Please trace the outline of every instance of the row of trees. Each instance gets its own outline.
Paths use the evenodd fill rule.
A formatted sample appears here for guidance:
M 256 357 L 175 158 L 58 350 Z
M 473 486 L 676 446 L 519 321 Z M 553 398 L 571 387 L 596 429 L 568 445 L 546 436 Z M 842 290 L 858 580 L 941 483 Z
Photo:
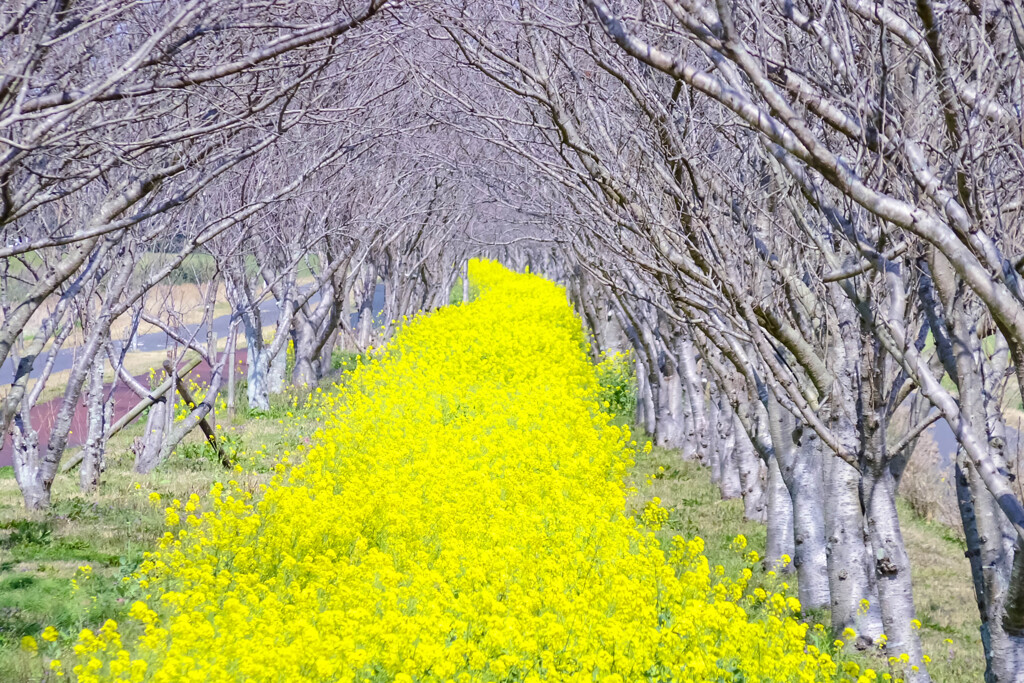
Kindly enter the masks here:
M 828 608 L 836 633 L 853 627 L 861 647 L 884 642 L 888 653 L 909 655 L 911 680 L 929 680 L 917 633 L 909 564 L 895 507 L 900 481 L 920 435 L 939 418 L 949 423 L 959 446 L 953 467 L 991 681 L 1024 681 L 1024 505 L 1007 446 L 1006 405 L 1024 390 L 1024 247 L 1021 243 L 1024 31 L 1018 0 L 936 4 L 931 0 L 620 0 L 521 0 L 515 3 L 282 0 L 80 4 L 23 0 L 5 4 L 0 15 L 0 224 L 5 232 L 0 360 L 17 359 L 16 375 L 3 404 L 3 432 L 14 441 L 17 477 L 30 507 L 44 507 L 68 441 L 71 416 L 84 395 L 91 417 L 81 483 L 97 484 L 110 412 L 102 367 L 122 367 L 111 330 L 130 338 L 141 323 L 164 329 L 210 362 L 212 390 L 179 429 L 152 417 L 139 467 L 155 465 L 210 408 L 238 334 L 248 341 L 248 402 L 259 409 L 283 380 L 283 347 L 295 342 L 294 383 L 311 384 L 321 378 L 334 343 L 370 344 L 369 310 L 378 281 L 387 286 L 386 320 L 444 303 L 466 252 L 500 255 L 565 281 L 600 350 L 623 334 L 636 353 L 640 424 L 661 443 L 708 463 L 725 496 L 742 496 L 748 516 L 768 523 L 768 563 L 792 556 L 805 609 Z M 231 303 L 233 325 L 223 351 L 208 324 L 201 339 L 146 305 L 166 279 L 199 251 L 216 264 L 200 299 L 208 323 L 221 295 Z M 55 427 L 41 445 L 30 419 L 59 348 L 73 338 L 79 345 Z M 279 333 L 264 343 L 263 301 L 273 301 Z
M 909 680 L 930 680 L 917 633 L 910 569 L 895 504 L 900 480 L 920 434 L 938 419 L 946 420 L 957 438 L 956 489 L 975 587 L 990 681 L 1024 681 L 1024 507 L 1007 450 L 1006 404 L 1024 389 L 1024 294 L 1021 289 L 1022 81 L 1024 35 L 1018 3 L 842 0 L 788 2 L 675 0 L 560 3 L 529 1 L 498 7 L 453 0 L 424 7 L 451 42 L 452 60 L 465 66 L 446 88 L 462 114 L 475 115 L 475 135 L 526 161 L 560 194 L 548 214 L 560 224 L 564 262 L 575 264 L 569 289 L 600 347 L 611 316 L 636 351 L 640 422 L 658 441 L 708 463 L 726 496 L 743 496 L 748 515 L 768 523 L 768 562 L 792 555 L 805 609 L 829 608 L 834 631 L 854 628 L 861 648 L 884 641 L 887 653 L 910 655 Z
M 150 471 L 208 414 L 233 369 L 234 350 L 244 336 L 248 358 L 247 397 L 250 407 L 265 410 L 283 383 L 286 344 L 295 343 L 294 383 L 313 386 L 329 369 L 332 349 L 339 342 L 362 350 L 382 332 L 371 323 L 377 283 L 387 286 L 386 321 L 446 302 L 465 244 L 453 231 L 474 204 L 455 189 L 460 170 L 436 152 L 441 134 L 423 113 L 429 104 L 394 54 L 411 32 L 401 12 L 380 0 L 340 3 L 311 0 L 140 2 L 117 0 L 90 3 L 20 0 L 0 8 L 0 227 L 4 238 L 0 251 L 0 363 L 14 366 L 14 377 L 2 401 L 2 435 L 13 447 L 15 475 L 28 508 L 45 508 L 70 440 L 73 417 L 84 401 L 89 416 L 79 480 L 86 491 L 99 485 L 118 383 L 151 401 L 146 432 L 136 454 L 136 469 Z M 188 349 L 209 366 L 209 390 L 185 418 L 175 424 L 168 401 L 125 370 L 125 358 L 140 330 L 162 330 L 178 344 L 172 375 Z M 42 440 L 32 417 L 66 346 L 74 356 L 52 426 Z M 176 305 L 167 284 L 184 274 L 198 284 L 187 311 Z M 228 332 L 212 323 L 224 298 L 231 306 Z M 276 313 L 276 335 L 265 334 L 267 311 Z

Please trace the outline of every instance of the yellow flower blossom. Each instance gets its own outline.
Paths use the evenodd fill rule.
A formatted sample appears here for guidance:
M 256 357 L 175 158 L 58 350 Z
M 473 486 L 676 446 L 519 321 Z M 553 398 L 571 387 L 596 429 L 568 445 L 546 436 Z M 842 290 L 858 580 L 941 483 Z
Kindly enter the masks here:
M 124 629 L 110 621 L 97 631 L 83 630 L 63 661 L 80 683 L 290 681 L 433 683 L 518 680 L 539 683 L 743 680 L 749 683 L 813 683 L 838 679 L 839 664 L 808 642 L 809 625 L 798 620 L 799 602 L 782 591 L 746 587 L 754 575 L 748 566 L 735 573 L 709 565 L 702 538 L 659 539 L 648 531 L 667 522 L 669 511 L 655 498 L 635 518 L 626 511 L 626 477 L 637 454 L 634 438 L 600 405 L 598 375 L 586 352 L 586 336 L 561 287 L 540 278 L 511 272 L 494 263 L 473 261 L 468 275 L 479 295 L 471 302 L 411 317 L 384 348 L 375 349 L 347 375 L 345 388 L 309 395 L 321 425 L 300 459 L 284 452 L 258 497 L 235 481 L 213 485 L 208 498 L 166 507 L 167 530 L 156 549 L 146 554 L 134 580 L 147 598 L 131 604 Z
M 38 651 L 38 644 L 35 638 L 31 636 L 23 636 L 20 641 L 21 649 L 25 651 L 33 654 Z

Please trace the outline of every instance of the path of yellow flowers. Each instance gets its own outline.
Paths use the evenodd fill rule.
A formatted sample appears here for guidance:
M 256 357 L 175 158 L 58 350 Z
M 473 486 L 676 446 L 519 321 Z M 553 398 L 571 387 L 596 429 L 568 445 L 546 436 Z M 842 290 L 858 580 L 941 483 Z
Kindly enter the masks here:
M 792 604 L 778 596 L 764 600 L 756 618 L 747 614 L 754 598 L 743 596 L 750 570 L 730 581 L 709 569 L 700 539 L 675 541 L 666 555 L 651 532 L 626 513 L 623 477 L 632 463 L 629 431 L 611 425 L 597 404 L 594 366 L 586 358 L 584 333 L 561 288 L 538 277 L 511 273 L 495 263 L 473 262 L 470 276 L 481 292 L 476 302 L 417 317 L 404 327 L 378 359 L 359 369 L 346 389 L 322 399 L 329 416 L 304 464 L 279 471 L 256 503 L 238 490 L 214 489 L 210 511 L 198 518 L 194 500 L 167 516 L 174 530 L 143 565 L 140 581 L 152 597 L 131 609 L 141 637 L 121 636 L 112 621 L 97 633 L 83 632 L 66 672 L 81 681 L 545 681 L 831 681 L 837 665 L 806 643 L 806 627 L 791 616 Z

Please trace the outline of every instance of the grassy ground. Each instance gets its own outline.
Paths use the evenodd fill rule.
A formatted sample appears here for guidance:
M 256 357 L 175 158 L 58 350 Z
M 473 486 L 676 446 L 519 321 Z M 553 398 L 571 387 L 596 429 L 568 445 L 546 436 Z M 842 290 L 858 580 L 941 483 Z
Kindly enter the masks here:
M 978 620 L 968 562 L 964 557 L 964 546 L 946 527 L 918 518 L 908 507 L 900 505 L 900 514 L 903 533 L 912 564 L 915 598 L 925 652 L 931 659 L 930 670 L 933 680 L 945 683 L 974 683 L 983 679 L 984 659 L 978 628 Z M 664 542 L 676 535 L 703 537 L 708 558 L 712 565 L 722 565 L 728 574 L 737 572 L 745 565 L 731 545 L 737 534 L 744 534 L 750 547 L 763 555 L 766 537 L 765 526 L 744 520 L 742 502 L 738 500 L 723 501 L 707 470 L 692 462 L 682 462 L 677 452 L 655 448 L 649 455 L 639 454 L 632 478 L 638 492 L 628 502 L 629 510 L 639 510 L 654 496 L 661 498 L 663 506 L 670 509 L 669 522 L 657 533 Z M 857 654 L 855 660 L 880 672 L 888 670 L 882 657 Z M 791 594 L 796 595 L 796 576 L 790 575 L 785 578 L 792 587 Z M 827 627 L 827 615 L 814 615 L 821 618 Z M 651 476 L 656 477 L 650 485 L 646 483 Z
M 108 618 L 118 619 L 132 602 L 131 587 L 119 580 L 132 572 L 163 532 L 163 511 L 149 502 L 150 492 L 159 493 L 163 501 L 186 500 L 191 493 L 205 494 L 215 482 L 234 479 L 253 492 L 266 478 L 275 454 L 294 449 L 316 430 L 316 416 L 293 407 L 290 397 L 276 397 L 267 415 L 238 415 L 233 422 L 217 416 L 225 434 L 230 434 L 241 459 L 255 459 L 256 465 L 243 472 L 222 470 L 196 434 L 155 473 L 140 476 L 131 472 L 130 441 L 142 431 L 137 424 L 112 440 L 104 486 L 96 496 L 79 494 L 75 474 L 62 475 L 54 487 L 54 508 L 44 513 L 25 514 L 10 468 L 0 470 L 0 682 L 40 680 L 36 663 L 18 650 L 21 636 L 36 635 L 48 624 L 65 631 L 97 626 Z M 981 681 L 984 664 L 969 573 L 962 545 L 945 527 L 920 519 L 904 506 L 900 518 L 914 570 L 915 595 L 926 651 L 932 659 L 933 680 L 953 683 Z M 744 520 L 741 501 L 722 501 L 706 470 L 694 463 L 681 461 L 677 452 L 654 449 L 649 455 L 640 454 L 630 480 L 638 490 L 627 502 L 627 511 L 638 511 L 655 495 L 670 512 L 668 522 L 657 535 L 665 542 L 675 535 L 703 537 L 709 561 L 735 575 L 746 563 L 731 545 L 738 534 L 746 536 L 748 548 L 763 554 L 766 539 L 763 525 Z M 91 566 L 93 576 L 77 594 L 71 585 L 81 565 Z M 883 671 L 886 663 L 878 656 L 856 655 L 860 663 Z M 785 578 L 796 595 L 796 577 L 788 574 Z M 753 585 L 769 582 L 763 575 L 755 575 Z M 358 357 L 338 358 L 354 365 Z
M 0 468 L 0 682 L 40 680 L 37 660 L 32 660 L 19 650 L 21 636 L 37 636 L 46 625 L 54 625 L 64 632 L 97 627 L 109 618 L 118 619 L 132 603 L 131 586 L 119 580 L 134 571 L 146 551 L 152 549 L 164 531 L 163 509 L 172 499 L 186 500 L 194 492 L 204 497 L 214 483 L 235 480 L 254 493 L 267 478 L 276 454 L 302 447 L 317 427 L 316 415 L 294 407 L 292 396 L 274 396 L 271 412 L 261 415 L 238 414 L 233 422 L 221 414 L 217 419 L 222 433 L 227 435 L 238 460 L 250 465 L 243 471 L 222 469 L 196 430 L 168 461 L 148 476 L 132 473 L 131 441 L 144 429 L 141 421 L 116 436 L 110 444 L 104 482 L 98 494 L 84 495 L 78 491 L 76 472 L 60 475 L 53 488 L 53 507 L 45 512 L 25 513 L 11 468 Z M 78 567 L 91 566 L 92 579 L 84 580 Z M 151 493 L 159 493 L 163 503 L 157 507 L 148 500 Z M 87 582 L 77 594 L 72 588 L 76 577 Z

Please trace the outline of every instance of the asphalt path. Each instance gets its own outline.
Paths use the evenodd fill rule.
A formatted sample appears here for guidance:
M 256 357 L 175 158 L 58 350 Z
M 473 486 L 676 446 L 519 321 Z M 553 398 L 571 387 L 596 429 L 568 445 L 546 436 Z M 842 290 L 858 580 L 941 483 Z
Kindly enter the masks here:
M 137 336 L 129 352 L 162 351 L 174 346 L 175 342 L 163 331 Z M 58 353 L 54 363 L 53 373 L 70 369 L 73 365 L 78 351 L 77 347 L 62 348 Z M 267 301 L 260 306 L 261 323 L 268 326 L 276 324 L 279 312 L 275 302 Z M 185 325 L 177 332 L 181 337 L 203 340 L 207 334 L 207 326 L 204 324 Z M 9 385 L 14 381 L 15 365 L 13 357 L 9 357 L 0 368 L 0 385 Z M 229 329 L 230 315 L 224 315 L 213 320 L 213 331 L 220 337 L 227 336 Z M 375 293 L 373 305 L 374 314 L 379 316 L 384 306 L 384 284 L 379 284 Z M 41 374 L 43 362 L 39 360 L 30 373 L 30 378 L 36 378 Z M 117 352 L 121 352 L 124 341 L 115 341 Z M 352 313 L 352 325 L 357 321 L 358 313 Z
M 31 412 L 31 420 L 34 428 L 38 431 L 40 443 L 44 448 L 62 401 L 61 396 L 45 403 L 34 406 Z M 177 344 L 163 332 L 138 336 L 128 353 L 162 351 Z M 87 411 L 83 397 L 76 406 L 68 446 L 68 453 L 83 444 L 87 435 Z M 139 397 L 121 381 L 113 389 L 113 422 L 117 421 L 139 401 Z M 54 363 L 54 372 L 70 369 L 79 350 L 76 346 L 59 350 Z M 277 324 L 278 312 L 275 302 L 265 302 L 260 309 L 262 323 L 267 326 Z M 207 333 L 205 325 L 189 325 L 178 332 L 179 336 L 204 339 Z M 385 301 L 384 284 L 379 284 L 374 294 L 373 311 L 375 316 L 381 316 Z M 203 362 L 189 374 L 190 378 L 200 383 L 209 381 L 210 371 L 209 365 Z M 227 336 L 231 315 L 225 315 L 215 319 L 212 324 L 215 332 L 219 337 Z M 0 448 L 0 467 L 13 465 L 9 434 Z M 0 370 L 0 385 L 10 385 L 14 376 L 14 363 L 9 359 Z M 236 377 L 244 377 L 246 372 L 246 352 L 243 348 L 236 353 Z M 135 377 L 145 386 L 149 385 L 148 374 Z M 40 367 L 34 367 L 29 377 L 39 377 Z M 356 325 L 358 313 L 352 313 L 351 325 Z M 118 342 L 119 354 L 124 342 Z M 112 387 L 108 383 L 107 392 Z

